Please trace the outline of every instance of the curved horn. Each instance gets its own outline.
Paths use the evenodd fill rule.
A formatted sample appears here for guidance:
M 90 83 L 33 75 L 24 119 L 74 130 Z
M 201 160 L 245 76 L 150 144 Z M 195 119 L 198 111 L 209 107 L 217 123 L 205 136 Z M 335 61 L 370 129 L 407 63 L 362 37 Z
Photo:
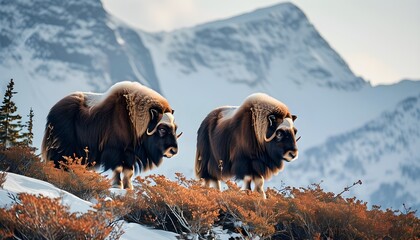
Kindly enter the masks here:
M 267 142 L 269 142 L 273 140 L 276 135 L 276 134 L 277 128 L 276 131 L 273 132 L 275 133 L 271 134 L 273 135 L 268 138 L 265 136 L 264 135 L 264 140 Z
M 289 129 L 293 128 L 293 120 L 290 118 L 287 118 L 283 119 L 283 122 L 279 124 L 279 125 L 271 136 L 268 139 L 265 135 L 264 138 L 264 140 L 267 142 L 269 142 L 273 140 L 276 135 L 277 130 L 282 129 L 280 128 L 285 128 Z
M 270 128 L 273 125 L 276 118 L 275 116 L 271 114 L 271 115 L 268 116 L 269 124 Z M 267 139 L 266 135 L 264 135 L 264 140 L 267 142 L 271 141 L 275 136 L 277 129 L 276 129 L 272 135 L 273 136 L 271 136 Z
M 158 116 L 158 111 L 155 109 L 150 109 L 151 119 L 152 119 Z M 156 132 L 158 124 L 157 124 L 155 128 L 150 132 L 149 131 L 148 127 L 146 130 L 146 134 L 150 136 L 151 135 L 152 135 Z
M 157 125 L 150 133 L 148 128 L 146 131 L 146 134 L 150 136 L 151 135 L 152 135 L 156 132 L 157 128 Z
M 164 113 L 161 119 L 157 124 L 153 130 L 149 132 L 149 130 L 148 128 L 146 132 L 148 136 L 153 135 L 156 131 L 159 125 L 163 124 L 167 124 L 168 125 L 172 128 L 175 129 L 174 117 L 171 112 L 167 112 L 165 113 Z M 153 114 L 152 115 L 153 117 Z

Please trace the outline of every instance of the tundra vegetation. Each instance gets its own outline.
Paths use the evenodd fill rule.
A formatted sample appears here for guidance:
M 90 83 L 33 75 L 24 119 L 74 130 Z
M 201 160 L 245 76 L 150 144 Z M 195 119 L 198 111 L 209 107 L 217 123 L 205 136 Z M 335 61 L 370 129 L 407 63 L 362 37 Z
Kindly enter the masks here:
M 66 170 L 55 168 L 52 162 L 44 163 L 27 148 L 19 146 L 0 151 L 0 169 L 47 181 L 82 198 L 97 201 L 96 210 L 80 215 L 69 212 L 68 207 L 62 206 L 59 199 L 50 199 L 44 196 L 36 196 L 21 194 L 16 197 L 15 202 L 11 207 L 0 209 L 0 238 L 23 239 L 29 236 L 37 236 L 37 239 L 53 239 L 61 237 L 64 232 L 68 236 L 82 236 L 87 239 L 103 239 L 110 234 L 115 237 L 122 236 L 121 220 L 132 222 L 178 233 L 181 239 L 189 239 L 197 235 L 201 239 L 212 239 L 217 234 L 217 230 L 224 229 L 244 239 L 252 239 L 257 236 L 263 239 L 331 239 L 418 239 L 420 235 L 420 220 L 413 209 L 407 208 L 403 211 L 388 209 L 384 210 L 379 206 L 368 207 L 367 203 L 357 199 L 344 197 L 345 190 L 339 194 L 324 191 L 318 183 L 305 188 L 281 187 L 281 189 L 266 189 L 267 198 L 263 199 L 259 193 L 248 190 L 241 191 L 235 183 L 229 181 L 224 191 L 203 187 L 201 181 L 186 178 L 178 173 L 173 181 L 162 175 L 151 175 L 143 178 L 137 177 L 134 181 L 134 189 L 126 191 L 125 195 L 114 195 L 109 192 L 110 185 L 109 180 L 73 161 Z M 105 196 L 110 196 L 113 201 L 104 201 Z M 45 236 L 46 231 L 51 235 Z

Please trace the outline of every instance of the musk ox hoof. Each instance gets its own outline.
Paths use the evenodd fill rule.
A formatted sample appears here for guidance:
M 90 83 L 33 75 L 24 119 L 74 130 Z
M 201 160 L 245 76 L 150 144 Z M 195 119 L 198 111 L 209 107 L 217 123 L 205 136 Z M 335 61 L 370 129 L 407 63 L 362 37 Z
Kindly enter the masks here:
M 123 185 L 122 181 L 114 181 L 112 185 L 112 189 L 113 188 L 123 189 Z
M 266 195 L 264 191 L 260 192 L 259 192 L 261 197 L 264 199 L 268 199 L 266 197 Z
M 129 183 L 124 185 L 124 189 L 131 190 L 133 190 L 134 189 L 132 184 L 130 181 Z

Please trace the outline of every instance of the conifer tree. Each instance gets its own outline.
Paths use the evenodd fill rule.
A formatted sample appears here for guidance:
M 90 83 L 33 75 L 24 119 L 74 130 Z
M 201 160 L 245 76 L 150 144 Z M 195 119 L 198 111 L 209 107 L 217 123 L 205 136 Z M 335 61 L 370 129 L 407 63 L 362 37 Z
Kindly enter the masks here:
M 28 120 L 25 125 L 27 132 L 26 132 L 22 134 L 23 142 L 22 142 L 24 146 L 28 146 L 28 147 L 32 146 L 33 142 L 33 121 L 34 113 L 32 108 L 30 108 L 29 115 L 27 115 L 28 119 Z
M 4 147 L 8 147 L 16 145 L 19 143 L 19 139 L 21 138 L 20 131 L 22 128 L 21 121 L 21 116 L 15 112 L 18 110 L 15 104 L 12 99 L 13 95 L 18 92 L 13 91 L 15 85 L 12 78 L 7 86 L 7 87 L 2 104 L 0 108 L 0 144 Z

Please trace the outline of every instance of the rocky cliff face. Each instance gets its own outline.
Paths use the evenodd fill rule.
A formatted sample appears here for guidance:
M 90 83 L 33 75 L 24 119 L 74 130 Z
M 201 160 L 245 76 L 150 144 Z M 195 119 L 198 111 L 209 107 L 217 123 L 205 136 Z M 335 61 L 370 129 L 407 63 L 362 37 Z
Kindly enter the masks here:
M 261 84 L 265 84 L 271 80 L 269 75 L 270 69 L 282 67 L 282 71 L 278 78 L 284 81 L 291 81 L 297 84 L 306 84 L 310 83 L 318 86 L 349 90 L 357 90 L 367 83 L 360 78 L 355 76 L 343 60 L 320 35 L 301 10 L 292 4 L 286 3 L 239 16 L 190 28 L 167 33 L 154 34 L 150 44 L 157 45 L 160 51 L 165 51 L 164 61 L 171 64 L 175 64 L 177 69 L 184 74 L 198 73 L 201 69 L 209 69 L 219 77 L 225 79 L 229 82 L 246 84 L 251 87 Z M 278 64 L 273 64 L 274 59 L 279 60 Z

